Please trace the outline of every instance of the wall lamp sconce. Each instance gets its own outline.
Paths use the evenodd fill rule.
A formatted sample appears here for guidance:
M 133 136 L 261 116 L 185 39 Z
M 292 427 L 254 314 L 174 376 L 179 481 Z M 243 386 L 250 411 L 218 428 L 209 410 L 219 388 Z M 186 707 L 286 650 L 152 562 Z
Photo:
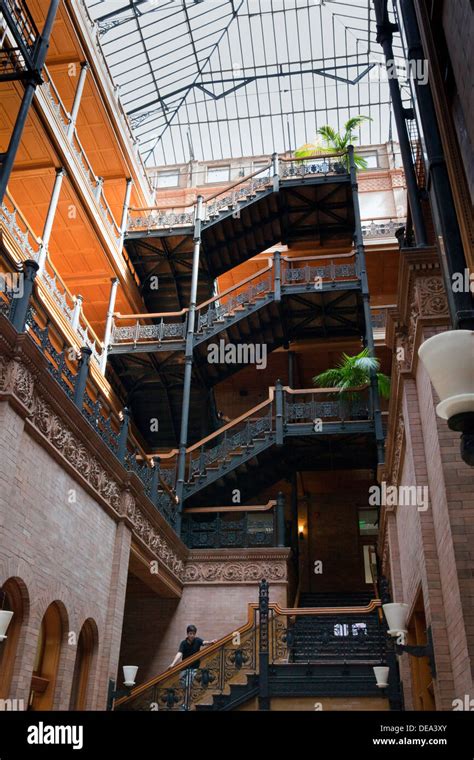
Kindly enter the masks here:
M 124 682 L 124 689 L 116 690 L 116 683 L 114 679 L 109 679 L 107 702 L 107 711 L 113 710 L 113 706 L 115 699 L 125 696 L 129 696 L 132 688 L 135 686 L 135 678 L 138 670 L 138 666 L 123 666 Z
M 401 655 L 405 653 L 415 657 L 427 657 L 429 661 L 432 677 L 436 679 L 436 668 L 432 636 L 431 627 L 427 627 L 427 645 L 408 645 L 404 643 L 399 643 L 399 639 L 405 642 L 407 631 L 407 627 L 408 605 L 403 603 L 391 603 L 382 605 L 388 626 L 388 648 L 396 654 Z
M 299 538 L 301 541 L 304 540 L 304 526 L 299 525 L 298 532 Z
M 13 615 L 13 611 L 0 610 L 0 642 L 3 642 L 7 638 L 6 633 L 7 630 Z
M 0 643 L 4 641 L 7 637 L 6 632 L 11 621 L 13 615 L 13 611 L 5 610 L 4 611 L 3 606 L 7 598 L 6 592 L 0 590 L 0 600 L 1 604 L 0 615 Z
M 418 355 L 425 368 L 436 391 L 441 400 L 435 409 L 439 417 L 446 420 L 450 429 L 461 433 L 461 457 L 468 466 L 474 466 L 474 330 L 452 330 L 435 335 L 424 342 L 418 350 Z

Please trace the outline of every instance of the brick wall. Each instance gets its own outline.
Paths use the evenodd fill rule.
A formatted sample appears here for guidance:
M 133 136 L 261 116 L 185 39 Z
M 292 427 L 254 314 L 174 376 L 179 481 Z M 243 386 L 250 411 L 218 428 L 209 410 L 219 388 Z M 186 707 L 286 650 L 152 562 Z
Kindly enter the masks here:
M 125 568 L 120 570 L 116 562 L 117 527 L 115 522 L 25 430 L 23 420 L 9 404 L 3 402 L 0 406 L 0 519 L 2 539 L 0 545 L 0 586 L 10 578 L 18 578 L 26 590 L 28 603 L 20 636 L 9 697 L 28 700 L 31 678 L 41 621 L 46 610 L 52 602 L 58 602 L 63 622 L 63 636 L 53 709 L 68 709 L 77 645 L 68 643 L 68 632 L 75 632 L 78 638 L 82 626 L 89 617 L 98 627 L 98 648 L 91 672 L 88 708 L 103 710 L 108 676 L 115 673 L 118 651 L 117 628 L 121 623 L 120 616 L 121 600 L 117 580 L 128 566 L 129 530 L 121 526 L 121 562 L 125 561 Z M 118 614 L 109 619 L 111 603 Z

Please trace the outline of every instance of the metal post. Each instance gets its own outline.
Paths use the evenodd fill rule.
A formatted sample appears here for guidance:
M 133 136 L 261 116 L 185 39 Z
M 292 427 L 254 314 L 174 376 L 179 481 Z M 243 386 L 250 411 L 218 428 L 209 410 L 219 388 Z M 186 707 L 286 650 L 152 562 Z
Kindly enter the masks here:
M 118 443 L 117 456 L 120 461 L 124 463 L 127 450 L 127 443 L 129 426 L 130 416 L 129 408 L 125 407 L 122 411 L 123 414 L 123 418 L 119 434 Z
M 82 410 L 85 390 L 87 381 L 90 359 L 92 351 L 89 347 L 81 347 L 81 358 L 79 366 L 79 371 L 76 376 L 73 401 L 79 409 Z
M 100 359 L 100 368 L 103 374 L 105 375 L 107 360 L 107 354 L 112 330 L 114 310 L 117 290 L 119 282 L 119 278 L 113 278 L 111 281 L 111 288 L 106 323 L 104 339 L 104 347 Z
M 421 205 L 418 185 L 415 172 L 406 122 L 407 114 L 402 101 L 398 78 L 395 73 L 393 43 L 393 33 L 398 31 L 398 25 L 392 24 L 389 20 L 387 8 L 387 0 L 374 0 L 377 29 L 377 41 L 381 46 L 385 55 L 390 93 L 397 130 L 400 148 L 407 185 L 407 191 L 417 246 L 427 246 L 427 241 L 425 225 Z
M 99 201 L 101 196 L 103 183 L 104 183 L 104 179 L 101 177 L 97 177 L 96 180 L 96 187 L 94 191 L 94 195 L 97 201 Z
M 275 385 L 275 401 L 276 433 L 276 445 L 279 446 L 283 445 L 283 387 L 281 382 L 278 378 Z
M 403 710 L 403 698 L 400 677 L 399 665 L 396 654 L 392 649 L 386 648 L 385 655 L 385 659 L 389 670 L 387 696 L 389 701 L 389 705 L 391 710 L 399 711 Z M 391 598 L 387 579 L 383 576 L 380 576 L 379 583 L 379 591 L 382 604 L 386 604 L 391 602 Z M 387 624 L 383 614 L 380 622 L 383 631 L 385 640 L 387 639 Z
M 201 231 L 203 198 L 200 194 L 197 198 L 194 229 L 194 243 L 192 267 L 192 274 L 189 309 L 187 319 L 187 329 L 186 338 L 182 412 L 179 448 L 176 493 L 179 500 L 176 516 L 175 530 L 179 536 L 181 529 L 181 520 L 182 514 L 185 470 L 190 398 L 193 356 L 194 329 L 197 294 L 201 238 Z
M 467 267 L 459 226 L 441 139 L 439 131 L 437 116 L 429 83 L 421 84 L 415 75 L 414 86 L 419 117 L 421 124 L 427 157 L 431 200 L 437 211 L 433 216 L 436 225 L 438 215 L 440 231 L 443 238 L 445 254 L 441 251 L 446 270 L 444 273 L 446 293 L 454 327 L 458 329 L 474 329 L 474 308 L 472 298 L 469 292 L 454 293 L 452 287 L 454 274 L 464 272 Z M 400 7 L 408 49 L 407 53 L 410 60 L 423 60 L 424 56 L 415 9 L 412 0 L 399 0 Z
M 153 457 L 153 471 L 151 489 L 151 499 L 154 505 L 158 508 L 158 495 L 160 468 L 160 457 Z
M 277 495 L 276 513 L 277 535 L 277 547 L 285 547 L 285 498 L 283 492 L 279 491 Z
M 14 300 L 14 308 L 11 317 L 12 324 L 18 332 L 23 332 L 25 328 L 25 323 L 34 282 L 38 269 L 38 264 L 33 260 L 27 260 L 23 262 L 23 292 L 21 297 Z
M 6 153 L 2 155 L 2 161 L 0 171 L 0 204 L 2 203 L 21 139 L 28 114 L 37 85 L 41 83 L 41 73 L 49 46 L 49 42 L 52 28 L 59 5 L 60 0 L 51 0 L 37 51 L 35 62 L 35 70 L 30 73 L 30 77 L 25 84 L 25 90 L 8 146 Z
M 281 254 L 278 250 L 274 254 L 274 297 L 276 302 L 281 301 Z
M 259 695 L 258 699 L 259 705 L 259 710 L 264 710 L 266 711 L 270 709 L 269 691 L 269 621 L 269 591 L 268 582 L 263 578 L 259 585 Z
M 273 189 L 276 193 L 279 189 L 279 158 L 278 153 L 274 152 L 272 156 L 273 181 Z
M 71 322 L 71 325 L 73 329 L 77 330 L 79 324 L 82 307 L 83 302 L 83 298 L 80 294 L 75 297 L 75 304 Z
M 52 229 L 57 208 L 63 179 L 66 173 L 65 168 L 61 167 L 56 169 L 56 174 L 51 197 L 43 230 L 42 240 L 38 257 L 39 271 L 40 274 L 44 271 Z
M 361 221 L 356 168 L 354 160 L 354 145 L 349 145 L 348 151 L 350 166 L 351 187 L 355 222 L 355 233 L 354 237 L 361 282 L 365 327 L 366 344 L 372 356 L 375 356 L 375 350 L 370 307 L 370 300 Z M 382 464 L 384 460 L 384 438 L 376 372 L 372 371 L 370 377 L 374 421 L 378 464 Z
M 71 144 L 73 136 L 78 114 L 87 73 L 89 69 L 89 64 L 86 62 L 82 62 L 76 90 L 70 115 L 69 124 L 67 130 L 67 139 Z
M 121 220 L 120 231 L 120 239 L 119 248 L 121 249 L 123 245 L 125 233 L 127 228 L 127 223 L 128 211 L 130 203 L 131 192 L 133 184 L 133 180 L 129 177 L 126 181 L 126 188 Z

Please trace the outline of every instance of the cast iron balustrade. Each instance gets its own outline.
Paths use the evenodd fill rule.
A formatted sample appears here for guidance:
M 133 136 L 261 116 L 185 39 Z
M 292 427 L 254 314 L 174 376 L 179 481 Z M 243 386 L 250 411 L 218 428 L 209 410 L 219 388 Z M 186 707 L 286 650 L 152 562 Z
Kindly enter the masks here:
M 247 413 L 223 426 L 210 435 L 187 448 L 184 490 L 185 499 L 209 485 L 237 467 L 275 444 L 281 445 L 286 437 L 292 436 L 370 432 L 373 427 L 373 406 L 370 386 L 347 389 L 346 396 L 341 398 L 337 390 L 321 388 L 295 390 L 278 383 L 269 389 L 269 398 L 251 409 Z M 174 463 L 175 483 L 177 476 L 177 450 L 158 455 L 162 461 Z
M 259 271 L 196 307 L 194 346 L 226 329 L 231 325 L 283 296 L 337 287 L 343 288 L 346 282 L 352 286 L 359 283 L 356 256 L 354 252 L 347 254 L 295 257 L 275 255 L 268 257 L 268 265 Z M 111 337 L 110 354 L 136 351 L 183 350 L 186 336 L 188 308 L 179 312 L 157 313 L 130 315 L 115 314 Z M 152 319 L 155 324 L 147 324 Z
M 62 315 L 71 328 L 77 335 L 77 346 L 86 346 L 91 349 L 93 361 L 98 365 L 102 351 L 102 344 L 80 309 L 76 320 L 75 315 L 78 306 L 77 299 L 72 295 L 50 260 L 46 258 L 44 269 L 37 278 L 37 283 L 43 285 L 48 295 L 59 309 Z M 0 223 L 8 232 L 19 249 L 20 255 L 15 262 L 17 266 L 23 260 L 30 259 L 37 262 L 40 254 L 41 239 L 34 234 L 25 218 L 15 204 L 12 198 L 7 192 L 0 210 Z
M 52 376 L 67 395 L 81 410 L 82 414 L 112 453 L 120 459 L 126 468 L 136 473 L 143 485 L 145 493 L 170 524 L 174 527 L 176 519 L 176 503 L 172 488 L 166 481 L 160 481 L 158 468 L 151 466 L 146 456 L 136 443 L 127 428 L 126 433 L 124 456 L 120 453 L 120 441 L 124 423 L 114 409 L 112 405 L 92 383 L 84 387 L 84 393 L 77 396 L 81 372 L 81 365 L 84 359 L 77 346 L 72 345 L 49 315 L 44 303 L 37 298 L 33 298 L 28 306 L 25 323 L 25 329 L 47 360 L 46 367 Z M 0 314 L 13 322 L 18 301 L 7 287 L 0 291 Z M 90 396 L 95 391 L 95 397 Z
M 249 603 L 247 623 L 200 652 L 134 689 L 129 697 L 124 697 L 116 702 L 115 709 L 122 711 L 169 711 L 215 709 L 226 709 L 225 703 L 232 700 L 232 689 L 241 688 L 255 677 L 261 709 L 267 709 L 269 694 L 278 695 L 279 682 L 285 683 L 285 671 L 294 669 L 299 662 L 312 666 L 312 674 L 317 676 L 320 667 L 320 688 L 324 689 L 324 680 L 331 681 L 331 674 L 339 675 L 340 667 L 358 667 L 367 665 L 371 681 L 375 688 L 372 666 L 384 661 L 386 653 L 386 638 L 380 599 L 374 599 L 365 607 L 305 609 L 297 608 L 283 608 L 264 599 L 260 590 L 260 605 Z M 309 621 L 315 633 L 311 639 L 300 631 L 299 621 Z M 197 658 L 200 662 L 199 667 L 194 669 L 194 677 L 185 678 L 185 667 L 190 668 Z M 354 692 L 354 684 L 343 685 L 339 692 Z M 286 695 L 291 697 L 291 688 L 286 684 Z
M 183 514 L 181 539 L 191 549 L 206 548 L 269 547 L 278 545 L 277 524 L 277 501 L 270 501 L 267 505 L 260 507 L 231 507 L 223 508 L 220 512 L 218 507 L 212 508 L 193 509 Z M 280 540 L 284 543 L 284 537 Z
M 26 3 L 22 0 L 0 0 L 0 13 L 3 17 L 16 43 L 16 47 L 4 48 L 0 53 L 0 61 L 1 71 L 0 80 L 19 78 L 14 73 L 35 72 L 36 66 L 36 58 L 41 37 Z
M 395 232 L 401 228 L 407 221 L 403 218 L 380 218 L 382 219 L 364 220 L 361 222 L 363 238 L 367 239 L 396 238 Z
M 274 614 L 272 630 L 273 636 L 273 662 L 303 662 L 314 663 L 361 662 L 380 663 L 384 658 L 386 635 L 379 613 L 379 606 L 369 611 L 352 612 L 349 608 L 321 608 L 308 614 L 302 610 L 292 617 Z
M 121 233 L 100 184 L 100 179 L 96 176 L 78 136 L 77 130 L 74 126 L 70 146 L 71 150 L 91 192 L 100 213 L 117 247 L 121 244 Z M 70 123 L 70 115 L 63 102 L 46 66 L 43 72 L 44 82 L 40 90 L 46 95 L 46 100 L 62 132 L 67 136 Z
M 206 197 L 203 205 L 202 218 L 203 227 L 210 225 L 220 218 L 222 214 L 237 213 L 242 206 L 253 202 L 264 194 L 269 194 L 277 190 L 279 183 L 291 182 L 340 175 L 347 175 L 344 157 L 347 153 L 337 153 L 332 155 L 312 157 L 308 159 L 287 159 L 275 156 L 274 160 L 238 181 L 211 196 Z M 195 218 L 194 208 L 188 207 L 180 209 L 161 210 L 156 208 L 130 209 L 128 221 L 128 231 L 132 232 L 165 229 L 188 228 L 193 226 Z M 283 167 L 278 171 L 279 161 Z
M 117 700 L 115 710 L 148 711 L 175 711 L 194 710 L 198 704 L 209 702 L 214 695 L 223 695 L 229 690 L 231 683 L 239 679 L 242 683 L 246 673 L 254 673 L 258 670 L 257 644 L 256 605 L 249 605 L 249 617 L 247 623 L 221 639 L 217 643 L 202 649 L 197 656 L 190 657 L 157 677 L 134 689 L 129 697 Z M 190 668 L 198 658 L 201 665 L 192 671 L 193 675 L 186 677 L 186 668 Z

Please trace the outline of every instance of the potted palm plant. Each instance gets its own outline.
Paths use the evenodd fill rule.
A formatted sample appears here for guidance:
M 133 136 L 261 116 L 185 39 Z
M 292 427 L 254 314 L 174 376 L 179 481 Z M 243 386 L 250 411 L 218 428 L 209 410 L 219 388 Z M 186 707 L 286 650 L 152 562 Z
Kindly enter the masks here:
M 356 391 L 348 389 L 360 388 L 369 384 L 372 371 L 376 373 L 379 395 L 383 398 L 388 398 L 390 394 L 390 378 L 379 371 L 380 363 L 378 359 L 370 355 L 369 348 L 364 348 L 359 354 L 352 356 L 343 353 L 341 359 L 337 367 L 327 370 L 313 377 L 314 385 L 327 388 L 334 387 L 341 402 L 341 414 L 342 418 L 349 416 L 362 416 L 366 419 L 367 413 L 366 409 L 361 413 L 356 407 L 355 402 L 359 400 L 361 396 L 360 390 Z
M 317 134 L 323 141 L 317 139 L 314 143 L 308 143 L 295 150 L 294 156 L 298 159 L 304 159 L 319 153 L 324 154 L 338 152 L 347 150 L 348 146 L 357 141 L 357 136 L 355 132 L 363 122 L 373 120 L 369 116 L 359 115 L 349 119 L 344 125 L 344 131 L 339 133 L 329 125 L 322 126 L 317 130 Z M 367 168 L 367 161 L 361 156 L 354 152 L 354 162 L 358 168 Z M 348 173 L 350 169 L 349 157 L 345 157 L 345 166 Z

